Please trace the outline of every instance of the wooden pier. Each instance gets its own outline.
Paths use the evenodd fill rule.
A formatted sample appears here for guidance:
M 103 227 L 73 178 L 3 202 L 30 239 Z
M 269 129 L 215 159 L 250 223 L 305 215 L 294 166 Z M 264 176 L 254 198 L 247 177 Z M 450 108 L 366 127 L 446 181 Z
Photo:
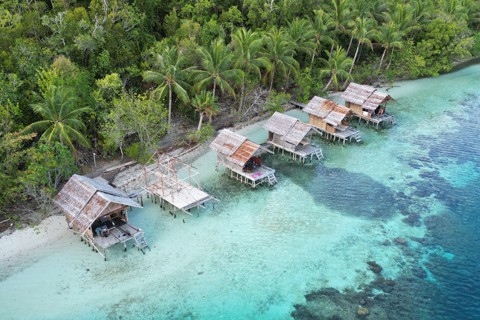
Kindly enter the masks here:
M 175 217 L 179 211 L 191 216 L 190 209 L 195 208 L 205 208 L 205 203 L 218 200 L 201 189 L 199 178 L 199 173 L 190 165 L 185 163 L 178 158 L 168 154 L 154 153 L 148 162 L 150 164 L 143 167 L 143 169 L 126 177 L 123 181 L 117 182 L 117 186 L 138 196 L 145 192 L 155 203 L 159 202 L 160 207 Z

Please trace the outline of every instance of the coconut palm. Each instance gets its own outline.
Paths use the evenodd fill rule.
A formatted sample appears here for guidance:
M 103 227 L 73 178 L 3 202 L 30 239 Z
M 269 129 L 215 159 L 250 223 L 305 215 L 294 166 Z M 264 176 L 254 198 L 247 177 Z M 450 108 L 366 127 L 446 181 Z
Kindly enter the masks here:
M 39 132 L 43 131 L 42 137 L 50 141 L 59 141 L 71 149 L 74 154 L 76 151 L 73 142 L 78 142 L 81 146 L 89 147 L 89 142 L 79 130 L 86 128 L 79 116 L 90 111 L 91 109 L 87 107 L 78 108 L 75 98 L 70 91 L 62 87 L 51 85 L 42 93 L 42 101 L 31 105 L 33 111 L 43 117 L 44 119 L 33 123 L 24 128 L 25 132 Z
M 275 77 L 279 71 L 283 72 L 286 76 L 288 73 L 297 74 L 299 68 L 299 64 L 293 57 L 294 49 L 290 41 L 286 38 L 284 30 L 273 27 L 266 35 L 264 39 L 264 46 L 261 51 L 261 55 L 268 61 L 267 72 L 270 81 L 269 90 L 272 90 Z
M 234 50 L 236 58 L 235 66 L 243 72 L 241 84 L 241 94 L 238 112 L 242 112 L 245 96 L 246 79 L 249 74 L 255 75 L 259 79 L 261 76 L 260 67 L 268 65 L 263 57 L 257 57 L 257 53 L 262 44 L 261 34 L 243 28 L 238 28 L 232 35 L 232 46 Z
M 220 111 L 219 107 L 215 104 L 215 99 L 212 93 L 203 90 L 193 98 L 191 102 L 193 106 L 200 116 L 198 125 L 197 130 L 200 131 L 202 126 L 203 120 L 204 115 L 208 117 L 211 124 L 212 117 L 217 115 Z
M 387 53 L 390 48 L 392 49 L 392 53 L 395 48 L 401 48 L 403 45 L 401 33 L 398 29 L 397 25 L 392 21 L 391 22 L 385 23 L 380 26 L 377 31 L 375 31 L 374 37 L 379 44 L 384 48 L 379 65 L 377 70 L 380 71 L 385 57 Z
M 322 10 L 316 10 L 314 19 L 311 22 L 311 26 L 314 32 L 314 38 L 315 48 L 312 55 L 311 64 L 310 68 L 312 71 L 314 62 L 316 55 L 321 53 L 323 44 L 333 44 L 334 42 L 332 31 L 334 25 L 333 21 L 329 15 Z
M 330 86 L 333 82 L 336 90 L 338 90 L 338 82 L 340 78 L 347 80 L 352 79 L 351 75 L 347 71 L 351 66 L 353 62 L 352 59 L 347 56 L 346 51 L 342 48 L 337 46 L 336 50 L 332 52 L 325 50 L 325 54 L 327 55 L 328 59 L 321 58 L 322 63 L 323 61 L 324 67 L 320 71 L 320 75 L 322 78 L 330 76 L 330 78 L 328 82 L 325 86 L 323 90 L 326 91 Z
M 372 39 L 375 32 L 373 19 L 369 18 L 363 18 L 357 17 L 355 21 L 355 25 L 352 34 L 354 38 L 358 41 L 357 46 L 352 63 L 352 65 L 350 68 L 349 73 L 350 75 L 352 71 L 358 56 L 359 51 L 362 45 L 365 44 L 371 49 L 374 50 L 370 39 Z
M 335 32 L 339 35 L 343 34 L 347 35 L 349 32 L 348 28 L 350 24 L 351 18 L 352 13 L 350 9 L 350 0 L 331 0 L 332 9 L 331 13 L 332 17 L 335 27 Z M 348 50 L 347 51 L 347 55 L 350 48 L 351 43 L 354 38 L 351 38 Z M 332 44 L 331 52 L 334 48 L 334 45 Z
M 310 56 L 314 54 L 315 46 L 315 32 L 312 27 L 308 20 L 304 19 L 299 19 L 297 16 L 293 21 L 289 23 L 287 28 L 286 33 L 287 38 L 292 42 L 294 50 L 297 54 L 301 52 L 306 54 Z
M 144 81 L 157 83 L 158 87 L 153 92 L 162 98 L 168 91 L 168 124 L 170 127 L 171 117 L 173 97 L 173 92 L 181 100 L 186 103 L 189 101 L 188 90 L 191 86 L 185 81 L 188 73 L 192 71 L 195 67 L 185 67 L 185 58 L 181 55 L 180 55 L 175 47 L 167 47 L 162 54 L 157 54 L 156 69 L 155 71 L 150 70 L 143 73 L 143 77 Z
M 195 70 L 195 79 L 197 82 L 193 89 L 200 90 L 212 86 L 212 94 L 214 98 L 216 95 L 216 88 L 219 87 L 222 93 L 228 91 L 233 96 L 235 96 L 235 91 L 229 82 L 238 83 L 243 79 L 243 71 L 233 66 L 234 56 L 220 38 L 212 43 L 209 49 L 202 47 L 198 48 L 202 63 L 202 70 Z

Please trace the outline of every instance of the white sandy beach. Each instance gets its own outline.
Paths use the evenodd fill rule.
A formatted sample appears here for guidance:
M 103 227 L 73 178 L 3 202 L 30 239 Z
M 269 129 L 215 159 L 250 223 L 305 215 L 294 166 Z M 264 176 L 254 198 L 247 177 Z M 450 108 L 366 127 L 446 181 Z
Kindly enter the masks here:
M 10 234 L 0 238 L 0 259 L 5 260 L 17 255 L 23 255 L 39 247 L 58 239 L 69 232 L 64 216 L 56 215 L 55 216 L 51 216 L 42 221 L 38 226 L 17 230 Z

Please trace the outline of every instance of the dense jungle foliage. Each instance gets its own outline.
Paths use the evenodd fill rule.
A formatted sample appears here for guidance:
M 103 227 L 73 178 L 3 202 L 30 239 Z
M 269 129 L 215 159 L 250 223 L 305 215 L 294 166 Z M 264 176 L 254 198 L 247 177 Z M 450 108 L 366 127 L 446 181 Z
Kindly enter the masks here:
M 241 121 L 252 112 L 275 110 L 290 96 L 303 102 L 328 90 L 340 90 L 350 81 L 365 83 L 388 82 L 400 79 L 433 76 L 449 70 L 457 62 L 478 56 L 480 51 L 480 2 L 475 0 L 197 0 L 3 0 L 0 5 L 0 211 L 11 215 L 14 202 L 29 203 L 28 211 L 46 207 L 59 185 L 96 153 L 105 157 L 117 154 L 138 157 L 154 149 L 162 139 L 186 131 L 179 123 L 190 124 L 191 131 L 185 133 L 185 140 L 198 141 L 213 134 L 211 122 L 214 117 L 230 115 Z

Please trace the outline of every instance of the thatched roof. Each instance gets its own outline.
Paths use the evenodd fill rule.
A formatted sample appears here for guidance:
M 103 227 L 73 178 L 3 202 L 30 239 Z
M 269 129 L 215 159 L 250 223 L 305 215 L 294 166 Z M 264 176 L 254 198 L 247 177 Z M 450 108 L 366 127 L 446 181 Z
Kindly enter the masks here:
M 141 207 L 138 203 L 130 199 L 127 194 L 103 182 L 75 174 L 69 180 L 56 196 L 54 201 L 63 211 L 70 221 L 70 227 L 82 233 L 91 226 L 91 225 L 98 217 L 120 209 L 126 206 Z
M 243 166 L 254 154 L 260 147 L 259 145 L 252 142 L 246 138 L 236 133 L 226 129 L 223 129 L 210 145 L 210 147 L 218 153 L 229 158 L 229 160 L 238 165 Z
M 347 88 L 341 96 L 346 102 L 350 102 L 355 104 L 360 105 L 365 109 L 370 110 L 374 110 L 381 104 L 390 100 L 394 100 L 391 96 L 376 89 L 370 86 L 357 84 L 351 82 Z
M 335 102 L 321 97 L 315 96 L 309 102 L 305 107 L 303 111 L 323 119 L 324 121 L 333 126 L 338 126 L 342 121 L 351 111 L 347 108 L 342 106 Z
M 272 116 L 264 125 L 264 127 L 267 131 L 272 132 L 281 136 L 281 139 L 297 146 L 307 134 L 313 129 L 310 125 L 306 124 L 295 118 L 278 112 L 275 112 Z

